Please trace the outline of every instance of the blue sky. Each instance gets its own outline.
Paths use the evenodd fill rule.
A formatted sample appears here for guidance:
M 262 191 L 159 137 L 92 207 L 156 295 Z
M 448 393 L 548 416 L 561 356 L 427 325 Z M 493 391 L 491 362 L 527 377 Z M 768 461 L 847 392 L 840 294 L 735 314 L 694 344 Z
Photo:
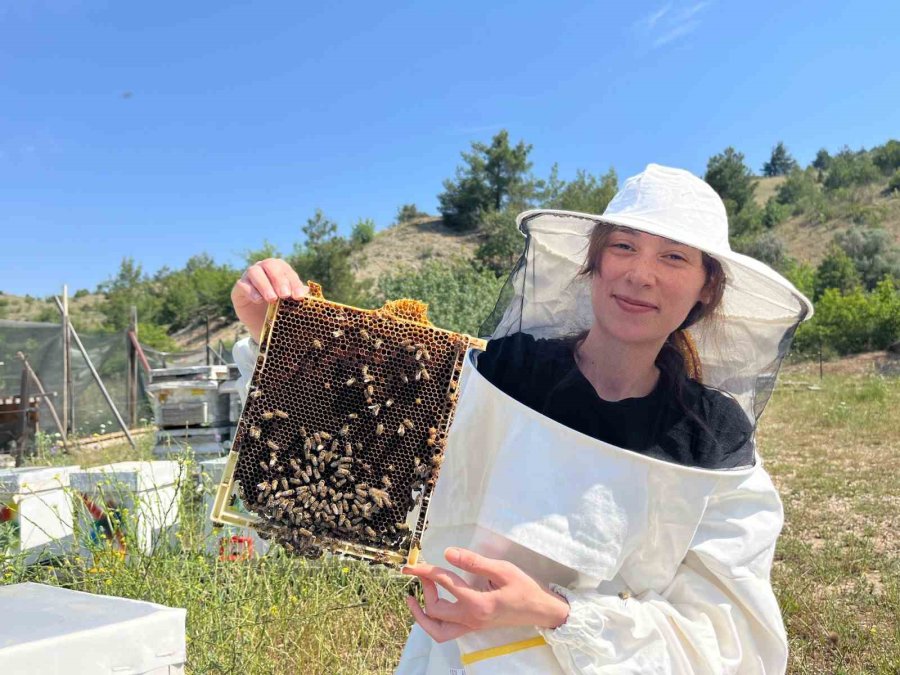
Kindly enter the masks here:
M 190 255 L 205 251 L 220 261 L 239 266 L 242 252 L 269 240 L 287 252 L 317 207 L 348 232 L 357 218 L 373 218 L 380 229 L 389 225 L 402 202 L 435 213 L 442 180 L 451 176 L 471 141 L 485 141 L 502 128 L 533 145 L 534 173 L 545 177 L 554 161 L 567 179 L 580 167 L 599 174 L 613 165 L 623 179 L 651 161 L 685 167 L 702 176 L 708 157 L 733 144 L 757 170 L 780 139 L 803 164 L 820 148 L 869 147 L 900 136 L 900 6 L 897 2 L 727 1 L 616 2 L 418 3 L 178 2 L 135 3 L 65 0 L 0 2 L 0 225 L 4 250 L 0 291 L 43 296 L 61 289 L 92 288 L 115 272 L 123 256 L 132 256 L 151 274 L 164 265 L 180 267 Z

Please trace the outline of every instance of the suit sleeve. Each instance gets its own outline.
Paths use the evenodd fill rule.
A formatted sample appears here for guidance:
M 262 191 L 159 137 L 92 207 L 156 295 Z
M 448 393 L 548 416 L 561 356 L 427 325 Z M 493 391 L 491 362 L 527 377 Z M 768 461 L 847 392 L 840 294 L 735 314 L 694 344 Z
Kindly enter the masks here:
M 556 588 L 571 604 L 568 622 L 555 629 L 541 631 L 567 675 L 590 675 L 618 673 L 785 673 L 787 658 L 787 643 L 782 618 L 769 578 L 777 538 L 783 522 L 783 510 L 776 491 L 765 471 L 760 466 L 737 486 L 712 496 L 688 552 L 670 584 L 659 592 L 647 591 L 633 597 L 607 596 L 596 591 Z
M 259 345 L 251 338 L 247 337 L 240 340 L 235 343 L 232 349 L 232 354 L 240 372 L 240 376 L 238 380 L 238 391 L 241 399 L 242 407 L 246 402 L 249 386 L 249 384 L 256 366 L 256 361 L 259 350 Z

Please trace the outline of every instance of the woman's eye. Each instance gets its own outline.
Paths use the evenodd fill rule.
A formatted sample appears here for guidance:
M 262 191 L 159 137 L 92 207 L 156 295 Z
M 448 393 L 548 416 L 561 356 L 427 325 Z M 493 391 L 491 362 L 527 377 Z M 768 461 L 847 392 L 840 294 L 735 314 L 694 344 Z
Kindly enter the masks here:
M 631 250 L 632 248 L 633 247 L 629 244 L 624 242 L 616 242 L 618 243 L 614 243 L 610 246 L 613 248 L 617 248 L 623 250 Z

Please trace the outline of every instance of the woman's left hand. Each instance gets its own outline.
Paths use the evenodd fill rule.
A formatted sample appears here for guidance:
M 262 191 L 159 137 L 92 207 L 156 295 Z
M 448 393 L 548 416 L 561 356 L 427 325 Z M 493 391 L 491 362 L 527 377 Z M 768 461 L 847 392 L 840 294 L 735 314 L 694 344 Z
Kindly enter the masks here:
M 450 547 L 445 552 L 445 558 L 453 566 L 484 578 L 481 588 L 472 585 L 450 570 L 424 563 L 404 568 L 402 572 L 418 577 L 422 584 L 425 603 L 424 610 L 414 597 L 408 597 L 407 602 L 416 621 L 435 641 L 440 643 L 457 638 L 469 632 L 504 626 L 534 626 L 553 629 L 566 622 L 569 608 L 565 599 L 540 584 L 512 563 L 479 555 L 469 550 Z M 441 586 L 456 598 L 456 602 L 438 597 L 437 585 Z

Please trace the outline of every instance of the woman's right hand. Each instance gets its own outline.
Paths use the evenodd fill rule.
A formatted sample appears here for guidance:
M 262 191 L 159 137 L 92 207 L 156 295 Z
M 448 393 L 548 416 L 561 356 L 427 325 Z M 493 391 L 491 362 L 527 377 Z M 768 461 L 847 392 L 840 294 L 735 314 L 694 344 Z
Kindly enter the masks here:
M 246 326 L 254 340 L 259 339 L 269 304 L 275 303 L 279 298 L 291 298 L 298 300 L 307 295 L 309 290 L 289 264 L 281 259 L 269 258 L 249 266 L 232 289 L 231 298 L 237 317 Z

